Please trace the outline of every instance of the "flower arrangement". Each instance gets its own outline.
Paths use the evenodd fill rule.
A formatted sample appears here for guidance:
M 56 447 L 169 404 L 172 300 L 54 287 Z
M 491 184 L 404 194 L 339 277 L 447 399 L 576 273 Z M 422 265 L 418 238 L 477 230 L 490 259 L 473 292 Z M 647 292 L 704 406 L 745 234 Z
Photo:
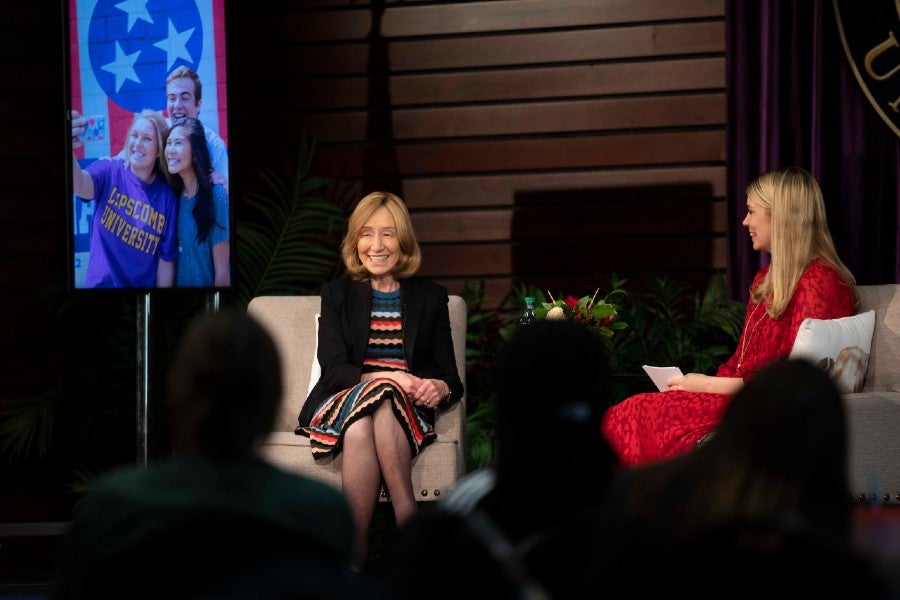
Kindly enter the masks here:
M 626 294 L 624 290 L 616 288 L 600 299 L 596 298 L 600 291 L 598 287 L 593 295 L 577 298 L 571 295 L 567 295 L 564 300 L 554 298 L 548 289 L 549 302 L 543 302 L 536 306 L 534 311 L 537 318 L 555 320 L 574 319 L 584 323 L 606 337 L 612 337 L 615 332 L 628 327 L 627 323 L 617 320 L 620 305 L 615 301 Z

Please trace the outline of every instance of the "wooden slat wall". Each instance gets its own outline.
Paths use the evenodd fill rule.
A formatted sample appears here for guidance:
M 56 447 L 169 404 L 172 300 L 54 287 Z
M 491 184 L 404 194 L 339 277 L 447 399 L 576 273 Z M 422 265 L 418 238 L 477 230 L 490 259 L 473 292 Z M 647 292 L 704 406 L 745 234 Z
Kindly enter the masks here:
M 241 194 L 261 185 L 258 171 L 293 157 L 305 126 L 320 140 L 315 175 L 346 176 L 353 194 L 382 187 L 400 192 L 410 205 L 425 251 L 424 272 L 458 292 L 468 278 L 485 281 L 489 302 L 499 302 L 517 279 L 574 293 L 593 291 L 597 278 L 614 269 L 620 274 L 655 272 L 702 277 L 724 265 L 724 0 L 503 0 L 478 2 L 409 0 L 235 0 L 229 2 L 229 142 L 236 215 L 242 216 Z M 65 300 L 68 257 L 65 132 L 60 130 L 65 111 L 61 2 L 7 2 L 0 24 L 0 178 L 0 366 L 0 409 L 53 388 L 55 381 L 77 378 L 80 365 L 122 361 L 84 353 L 81 339 L 106 336 L 121 329 L 129 297 L 98 296 L 61 319 L 45 293 L 56 290 L 56 300 Z M 58 520 L 66 511 L 65 493 L 44 494 L 46 472 L 85 458 L 57 453 L 53 462 L 37 470 L 0 467 L 0 512 L 5 520 Z M 124 459 L 131 460 L 131 417 L 125 426 L 102 435 L 104 451 L 128 447 Z M 111 371 L 100 387 L 111 395 L 130 387 L 134 374 Z M 59 427 L 66 430 L 64 415 L 82 411 L 88 397 L 61 398 Z M 376 14 L 381 37 L 367 38 Z M 117 348 L 125 358 L 136 350 L 132 342 Z M 127 391 L 121 402 L 134 407 Z M 65 449 L 66 434 L 55 438 Z
M 606 0 L 385 1 L 317 0 L 277 3 L 233 3 L 231 17 L 240 24 L 232 72 L 233 155 L 243 173 L 267 165 L 275 154 L 292 151 L 306 128 L 318 141 L 314 173 L 344 179 L 355 197 L 377 188 L 396 191 L 410 204 L 425 255 L 423 272 L 458 293 L 468 278 L 484 282 L 489 305 L 497 305 L 517 281 L 579 294 L 593 290 L 611 271 L 626 277 L 658 272 L 704 286 L 712 272 L 725 268 L 725 116 L 724 1 Z
M 293 155 L 305 126 L 319 138 L 315 174 L 347 177 L 353 194 L 382 187 L 400 192 L 410 205 L 426 253 L 423 274 L 436 278 L 458 293 L 467 279 L 485 281 L 489 302 L 499 302 L 517 279 L 580 294 L 613 269 L 620 275 L 656 272 L 705 279 L 712 270 L 724 267 L 724 4 L 722 0 L 513 0 L 484 1 L 244 0 L 229 3 L 230 148 L 238 218 L 241 212 L 240 193 L 259 185 L 258 171 Z M 42 300 L 45 291 L 66 286 L 65 139 L 59 128 L 65 104 L 60 4 L 53 11 L 39 3 L 12 3 L 0 23 L 2 161 L 0 236 L 0 359 L 4 397 L 29 396 L 64 359 L 54 307 Z M 367 39 L 375 14 L 379 14 L 381 38 Z

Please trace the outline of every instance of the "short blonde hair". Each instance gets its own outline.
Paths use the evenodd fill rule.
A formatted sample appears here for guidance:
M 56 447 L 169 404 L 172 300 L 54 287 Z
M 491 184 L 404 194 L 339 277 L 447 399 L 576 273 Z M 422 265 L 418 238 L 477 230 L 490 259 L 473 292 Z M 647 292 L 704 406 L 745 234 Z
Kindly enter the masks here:
M 394 219 L 401 255 L 392 273 L 398 279 L 407 278 L 417 273 L 421 265 L 421 252 L 406 204 L 397 196 L 388 192 L 375 191 L 360 200 L 349 218 L 347 232 L 341 244 L 342 259 L 350 277 L 358 282 L 368 279 L 370 275 L 358 257 L 358 243 L 363 226 L 379 208 L 386 207 Z

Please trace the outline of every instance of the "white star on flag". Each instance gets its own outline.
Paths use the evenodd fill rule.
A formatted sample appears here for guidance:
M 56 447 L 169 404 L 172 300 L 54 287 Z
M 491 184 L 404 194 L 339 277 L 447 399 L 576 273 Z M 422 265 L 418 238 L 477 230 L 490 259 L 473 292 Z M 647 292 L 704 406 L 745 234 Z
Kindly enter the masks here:
M 171 68 L 175 61 L 180 58 L 185 60 L 189 63 L 193 63 L 193 58 L 187 50 L 186 45 L 196 28 L 190 28 L 182 32 L 178 32 L 171 19 L 168 22 L 168 36 L 153 44 L 167 53 L 167 70 Z
M 137 75 L 134 66 L 140 54 L 140 50 L 130 55 L 126 55 L 117 41 L 116 43 L 116 58 L 114 62 L 101 66 L 102 70 L 112 73 L 115 77 L 115 86 L 116 92 L 119 92 L 125 80 L 131 80 L 140 83 L 140 80 Z
M 124 0 L 114 6 L 128 14 L 128 24 L 127 26 L 129 33 L 139 18 L 153 24 L 154 22 L 146 6 L 149 0 Z

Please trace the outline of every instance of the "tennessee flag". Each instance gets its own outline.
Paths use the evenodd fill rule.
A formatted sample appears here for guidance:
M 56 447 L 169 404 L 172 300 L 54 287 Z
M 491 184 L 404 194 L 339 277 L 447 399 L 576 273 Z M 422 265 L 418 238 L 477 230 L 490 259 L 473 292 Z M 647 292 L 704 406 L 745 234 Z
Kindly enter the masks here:
M 85 139 L 84 158 L 95 158 L 118 154 L 123 147 L 126 134 L 135 113 L 148 108 L 165 112 L 165 77 L 176 67 L 186 65 L 198 73 L 202 84 L 201 122 L 218 132 L 227 145 L 227 112 L 225 56 L 225 29 L 224 0 L 69 0 L 70 32 L 71 106 L 83 115 L 96 117 Z
M 69 0 L 69 18 L 71 107 L 90 119 L 84 147 L 75 151 L 83 167 L 98 158 L 118 155 L 124 146 L 126 136 L 135 114 L 146 108 L 158 110 L 166 116 L 166 76 L 177 67 L 185 65 L 197 72 L 202 85 L 200 120 L 228 143 L 227 114 L 224 0 Z M 92 205 L 75 200 L 75 218 L 76 286 L 79 278 L 79 253 L 87 251 Z

